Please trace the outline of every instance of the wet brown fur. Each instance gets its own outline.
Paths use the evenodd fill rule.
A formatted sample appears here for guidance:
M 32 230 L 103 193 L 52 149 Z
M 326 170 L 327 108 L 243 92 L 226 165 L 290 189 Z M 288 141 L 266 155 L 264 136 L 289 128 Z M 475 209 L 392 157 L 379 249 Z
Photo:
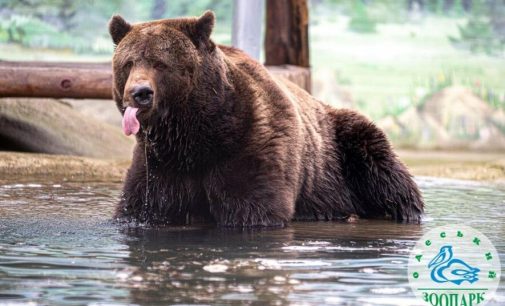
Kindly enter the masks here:
M 154 91 L 153 107 L 141 109 L 138 115 L 141 125 L 131 167 L 126 178 L 123 195 L 115 216 L 149 224 L 187 224 L 197 222 L 212 222 L 222 226 L 282 226 L 291 220 L 340 220 L 352 215 L 368 218 L 390 218 L 400 221 L 418 221 L 423 211 L 423 203 L 418 188 L 405 167 L 395 155 L 384 133 L 365 117 L 351 110 L 333 108 L 315 99 L 306 92 L 288 81 L 275 78 L 265 68 L 238 49 L 215 45 L 209 37 L 214 23 L 214 13 L 208 12 L 198 18 L 169 19 L 130 25 L 117 15 L 110 21 L 110 32 L 117 47 L 113 59 L 114 81 L 114 98 L 121 112 L 128 106 L 136 106 L 128 94 L 130 87 L 140 83 L 150 85 Z

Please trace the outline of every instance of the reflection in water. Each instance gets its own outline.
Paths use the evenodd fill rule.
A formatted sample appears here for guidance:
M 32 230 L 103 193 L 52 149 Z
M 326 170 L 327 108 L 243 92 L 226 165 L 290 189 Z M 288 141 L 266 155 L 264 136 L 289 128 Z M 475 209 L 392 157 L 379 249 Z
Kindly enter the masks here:
M 19 184 L 0 181 L 0 302 L 28 302 L 75 305 L 103 302 L 121 304 L 154 304 L 165 305 L 169 303 L 206 304 L 230 304 L 247 301 L 251 304 L 343 304 L 419 304 L 408 286 L 406 273 L 409 250 L 423 233 L 434 226 L 456 222 L 473 226 L 487 235 L 495 244 L 505 263 L 505 189 L 495 186 L 459 181 L 420 179 L 427 205 L 426 221 L 421 225 L 398 224 L 385 221 L 359 220 L 355 223 L 295 223 L 286 229 L 268 230 L 239 230 L 196 227 L 153 229 L 137 227 L 127 228 L 111 224 L 109 220 L 119 195 L 120 185 L 99 183 L 65 183 Z M 499 290 L 499 298 L 503 300 L 505 293 L 502 285 Z

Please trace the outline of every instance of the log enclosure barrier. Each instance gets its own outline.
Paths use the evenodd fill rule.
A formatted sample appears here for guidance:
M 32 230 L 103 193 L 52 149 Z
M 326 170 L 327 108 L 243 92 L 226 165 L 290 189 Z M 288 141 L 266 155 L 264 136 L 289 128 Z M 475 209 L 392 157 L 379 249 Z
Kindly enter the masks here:
M 41 62 L 10 62 L 0 61 L 0 97 L 28 97 L 67 98 L 112 99 L 112 75 L 110 63 L 63 63 Z
M 112 99 L 112 78 L 111 63 L 76 63 L 48 62 L 20 62 L 0 61 L 0 97 L 25 97 L 95 99 Z M 310 92 L 310 78 L 308 36 L 308 9 L 306 0 L 266 0 L 265 64 L 274 75 L 285 77 Z

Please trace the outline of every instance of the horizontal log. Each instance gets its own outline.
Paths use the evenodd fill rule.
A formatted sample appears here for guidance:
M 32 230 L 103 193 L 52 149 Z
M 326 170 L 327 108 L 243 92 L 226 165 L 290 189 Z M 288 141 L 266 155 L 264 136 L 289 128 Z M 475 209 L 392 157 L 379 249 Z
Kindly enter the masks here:
M 0 67 L 14 67 L 12 68 L 21 67 L 29 67 L 38 68 L 36 67 L 45 68 L 52 68 L 56 67 L 61 68 L 79 68 L 96 69 L 111 70 L 111 62 L 64 62 L 42 61 L 6 61 L 0 60 Z
M 10 62 L 0 62 L 0 97 L 36 97 L 109 99 L 111 98 L 112 73 L 111 72 L 110 64 L 94 64 L 70 63 Z
M 12 62 L 0 61 L 0 97 L 36 97 L 45 98 L 112 99 L 112 72 L 110 63 L 73 63 L 39 62 Z M 308 91 L 310 91 L 310 69 L 293 66 L 272 66 L 267 68 L 274 74 L 288 79 Z

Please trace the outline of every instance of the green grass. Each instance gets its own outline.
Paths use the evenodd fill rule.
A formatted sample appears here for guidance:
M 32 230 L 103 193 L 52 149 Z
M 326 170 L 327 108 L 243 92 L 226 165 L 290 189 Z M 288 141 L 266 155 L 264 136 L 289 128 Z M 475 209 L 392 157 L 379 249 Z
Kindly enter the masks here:
M 455 83 L 468 83 L 476 81 L 502 95 L 505 93 L 505 58 L 477 55 L 452 47 L 447 36 L 458 36 L 457 24 L 463 24 L 464 20 L 440 17 L 431 17 L 418 24 L 378 24 L 376 33 L 360 34 L 347 30 L 347 17 L 342 16 L 331 22 L 320 22 L 310 27 L 311 61 L 315 80 L 322 82 L 335 82 L 336 80 L 318 80 L 318 75 L 328 75 L 328 69 L 332 74 L 348 80 L 350 84 L 346 86 L 351 92 L 357 107 L 375 119 L 390 115 L 391 110 L 400 111 L 406 107 L 396 107 L 390 104 L 414 104 L 415 91 L 426 91 L 430 80 L 442 75 L 451 75 Z M 314 92 L 316 96 L 321 95 L 325 97 L 328 103 L 336 103 L 331 93 L 322 93 Z

